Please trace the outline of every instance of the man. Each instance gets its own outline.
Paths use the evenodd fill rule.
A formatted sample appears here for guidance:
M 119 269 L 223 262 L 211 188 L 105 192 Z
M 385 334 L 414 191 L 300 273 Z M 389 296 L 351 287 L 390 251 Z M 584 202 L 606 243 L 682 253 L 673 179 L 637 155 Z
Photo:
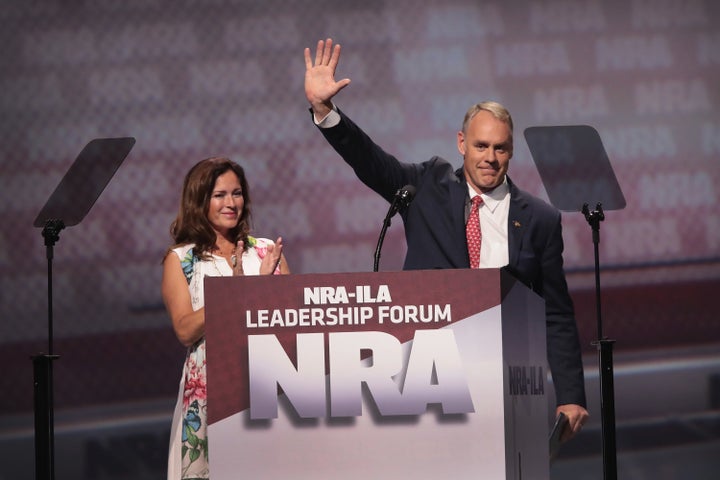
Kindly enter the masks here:
M 512 119 L 506 108 L 495 102 L 484 102 L 471 107 L 457 136 L 457 147 L 463 158 L 463 167 L 456 170 L 445 160 L 437 156 L 419 164 L 402 163 L 384 151 L 332 103 L 333 97 L 351 82 L 348 78 L 336 82 L 334 76 L 340 56 L 341 47 L 328 39 L 318 41 L 314 63 L 309 48 L 305 49 L 305 90 L 315 122 L 329 143 L 355 171 L 359 179 L 390 202 L 398 189 L 408 184 L 415 185 L 416 193 L 411 206 L 402 214 L 407 244 L 407 253 L 403 269 L 468 268 L 478 252 L 468 252 L 479 247 L 479 260 L 475 258 L 472 267 L 506 267 L 545 299 L 549 361 L 557 398 L 557 414 L 564 413 L 569 421 L 562 439 L 567 440 L 578 432 L 588 417 L 586 405 L 581 354 L 572 303 L 563 271 L 561 217 L 558 210 L 516 187 L 506 175 L 513 152 Z

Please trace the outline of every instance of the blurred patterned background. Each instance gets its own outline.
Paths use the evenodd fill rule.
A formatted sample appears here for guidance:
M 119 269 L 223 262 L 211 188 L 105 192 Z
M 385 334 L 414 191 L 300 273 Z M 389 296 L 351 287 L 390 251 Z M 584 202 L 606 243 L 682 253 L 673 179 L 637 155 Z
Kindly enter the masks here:
M 492 98 L 507 105 L 515 120 L 515 152 L 509 176 L 524 189 L 548 199 L 522 133 L 529 126 L 584 124 L 597 128 L 628 204 L 624 210 L 608 211 L 600 229 L 604 332 L 616 341 L 616 384 L 619 464 L 623 478 L 709 478 L 720 466 L 716 453 L 720 442 L 720 324 L 714 299 L 720 285 L 720 112 L 720 4 L 707 0 L 546 0 L 480 1 L 178 0 L 5 1 L 0 9 L 0 359 L 5 366 L 0 397 L 0 448 L 18 460 L 0 470 L 0 479 L 33 477 L 32 355 L 47 351 L 47 265 L 41 230 L 32 223 L 82 148 L 93 138 L 131 136 L 138 142 L 82 223 L 61 231 L 53 262 L 55 379 L 57 466 L 59 478 L 163 478 L 170 416 L 185 351 L 175 339 L 160 298 L 161 259 L 170 241 L 168 228 L 175 215 L 183 176 L 198 159 L 224 154 L 243 164 L 250 180 L 256 235 L 282 238 L 293 273 L 369 271 L 387 203 L 360 184 L 312 125 L 303 90 L 303 49 L 328 36 L 344 46 L 338 76 L 353 80 L 335 101 L 384 148 L 407 162 L 421 162 L 436 154 L 461 165 L 454 138 L 469 104 Z M 589 226 L 580 212 L 565 212 L 563 219 L 566 266 L 584 347 L 593 421 L 553 466 L 553 478 L 601 479 L 597 374 L 593 247 Z M 381 270 L 400 269 L 405 250 L 400 219 L 391 226 L 382 252 Z

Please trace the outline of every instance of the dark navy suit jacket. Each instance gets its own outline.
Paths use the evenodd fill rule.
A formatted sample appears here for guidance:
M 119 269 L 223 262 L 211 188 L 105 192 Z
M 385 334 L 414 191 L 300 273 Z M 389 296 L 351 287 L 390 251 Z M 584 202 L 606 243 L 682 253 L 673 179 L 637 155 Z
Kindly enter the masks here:
M 468 194 L 468 187 L 462 169 L 455 170 L 445 159 L 436 156 L 420 164 L 404 163 L 384 151 L 340 110 L 341 123 L 334 127 L 320 129 L 329 143 L 354 170 L 360 180 L 391 203 L 398 188 L 410 184 L 416 186 L 416 193 L 410 207 L 401 213 L 404 223 L 407 247 L 404 269 L 470 268 L 465 231 L 465 205 Z M 563 246 L 560 212 L 545 202 L 517 188 L 508 178 L 510 201 L 508 220 L 509 262 L 508 270 L 544 298 L 546 306 L 548 359 L 555 387 L 557 404 L 586 404 L 581 354 L 573 308 L 563 269 Z

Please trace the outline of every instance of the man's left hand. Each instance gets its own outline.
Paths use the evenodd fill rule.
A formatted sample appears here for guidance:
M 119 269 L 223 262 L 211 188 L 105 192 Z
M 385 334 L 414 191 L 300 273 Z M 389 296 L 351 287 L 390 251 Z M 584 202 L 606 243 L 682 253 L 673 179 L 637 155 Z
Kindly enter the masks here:
M 561 441 L 564 442 L 574 437 L 582 428 L 589 417 L 588 411 L 582 406 L 575 404 L 567 404 L 563 405 L 559 405 L 556 410 L 556 417 L 561 413 L 565 414 L 568 420 L 568 426 L 565 428 L 561 437 Z

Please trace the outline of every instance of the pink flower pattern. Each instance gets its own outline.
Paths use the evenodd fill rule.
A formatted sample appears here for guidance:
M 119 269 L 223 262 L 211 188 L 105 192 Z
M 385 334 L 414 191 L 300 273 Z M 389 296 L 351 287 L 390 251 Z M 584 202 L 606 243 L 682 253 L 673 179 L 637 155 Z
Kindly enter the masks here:
M 187 373 L 185 378 L 184 387 L 184 393 L 183 406 L 185 410 L 193 401 L 198 400 L 200 404 L 205 404 L 207 399 L 206 380 L 206 362 L 204 356 L 201 360 L 201 364 L 198 365 L 198 356 L 189 356 Z

